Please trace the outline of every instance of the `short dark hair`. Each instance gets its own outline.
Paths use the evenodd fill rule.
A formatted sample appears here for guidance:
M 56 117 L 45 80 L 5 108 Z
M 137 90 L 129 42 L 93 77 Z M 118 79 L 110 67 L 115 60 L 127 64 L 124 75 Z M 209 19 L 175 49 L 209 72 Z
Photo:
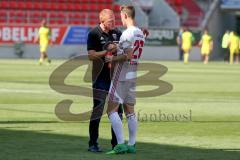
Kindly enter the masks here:
M 135 10 L 134 6 L 128 5 L 122 5 L 120 8 L 121 12 L 125 13 L 126 15 L 127 13 L 127 16 L 132 18 L 133 20 L 135 17 Z

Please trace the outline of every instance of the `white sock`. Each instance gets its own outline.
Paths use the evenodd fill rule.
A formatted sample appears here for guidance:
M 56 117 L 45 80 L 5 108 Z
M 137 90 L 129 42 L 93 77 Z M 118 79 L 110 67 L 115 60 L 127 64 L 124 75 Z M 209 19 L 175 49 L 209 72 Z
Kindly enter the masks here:
M 128 145 L 135 145 L 136 141 L 137 124 L 137 119 L 134 113 L 126 115 L 127 117 L 128 122 L 129 138 Z
M 114 112 L 110 114 L 109 117 L 110 121 L 112 125 L 112 127 L 116 136 L 116 137 L 118 144 L 122 144 L 124 143 L 124 139 L 123 126 L 121 119 L 118 114 L 117 112 Z

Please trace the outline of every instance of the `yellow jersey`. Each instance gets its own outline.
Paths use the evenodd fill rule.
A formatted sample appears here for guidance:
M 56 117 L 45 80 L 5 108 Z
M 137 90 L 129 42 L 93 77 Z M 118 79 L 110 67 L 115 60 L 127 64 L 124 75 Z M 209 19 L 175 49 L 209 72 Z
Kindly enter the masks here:
M 239 41 L 240 43 L 239 38 L 238 36 L 233 34 L 230 38 L 229 43 L 230 52 L 231 56 L 233 54 L 238 54 L 239 52 Z
M 230 34 L 229 33 L 225 33 L 222 39 L 222 48 L 227 49 L 228 47 L 230 36 Z
M 51 34 L 50 29 L 47 27 L 40 27 L 39 32 L 39 41 L 40 45 L 48 45 L 50 36 Z
M 236 35 L 232 35 L 230 38 L 230 49 L 239 49 L 239 37 Z
M 202 37 L 201 42 L 202 40 L 202 44 L 201 51 L 202 53 L 209 54 L 212 48 L 211 47 L 212 37 L 208 34 L 204 34 Z
M 193 37 L 192 33 L 188 31 L 184 31 L 186 32 L 183 32 L 182 37 L 182 48 L 183 50 L 187 50 L 191 49 L 192 45 Z

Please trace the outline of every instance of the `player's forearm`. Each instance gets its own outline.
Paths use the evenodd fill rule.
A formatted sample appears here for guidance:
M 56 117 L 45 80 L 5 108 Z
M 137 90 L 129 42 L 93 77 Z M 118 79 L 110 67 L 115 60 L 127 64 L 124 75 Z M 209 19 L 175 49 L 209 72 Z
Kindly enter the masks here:
M 132 48 L 128 48 L 124 50 L 124 54 L 119 55 L 115 56 L 114 55 L 112 61 L 116 61 L 121 62 L 130 60 L 132 58 L 133 50 Z
M 123 62 L 128 60 L 129 59 L 127 55 L 126 54 L 122 54 L 122 55 L 113 56 L 112 61 L 117 62 Z
M 89 51 L 88 56 L 90 60 L 97 60 L 95 59 L 100 58 L 106 55 L 106 51 L 105 50 L 103 51 L 98 51 L 100 52 L 93 51 Z

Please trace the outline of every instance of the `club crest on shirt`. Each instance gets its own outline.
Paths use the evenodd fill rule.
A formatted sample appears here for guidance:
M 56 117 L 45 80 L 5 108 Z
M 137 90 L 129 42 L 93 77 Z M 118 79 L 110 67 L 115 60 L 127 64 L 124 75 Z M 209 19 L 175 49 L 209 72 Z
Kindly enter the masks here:
M 104 37 L 102 37 L 100 38 L 101 44 L 105 44 L 106 42 Z
M 112 34 L 112 36 L 115 42 L 117 39 L 117 35 L 116 34 Z

